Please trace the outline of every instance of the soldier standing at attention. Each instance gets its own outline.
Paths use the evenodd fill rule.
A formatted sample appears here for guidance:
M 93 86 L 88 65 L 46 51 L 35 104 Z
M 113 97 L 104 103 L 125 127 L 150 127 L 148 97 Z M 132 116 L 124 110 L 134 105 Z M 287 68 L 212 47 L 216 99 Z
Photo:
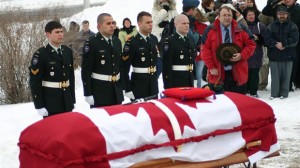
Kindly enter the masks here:
M 39 48 L 33 55 L 29 69 L 30 73 L 30 86 L 32 94 L 35 107 L 40 115 L 44 117 L 71 111 L 74 107 L 75 101 L 75 86 L 74 77 L 73 58 L 73 54 L 71 49 L 66 46 L 61 45 L 63 38 L 63 27 L 59 22 L 51 21 L 45 25 L 45 30 L 49 43 L 44 47 Z
M 122 60 L 124 61 L 124 70 L 126 85 L 126 91 L 125 95 L 132 100 L 146 97 L 156 95 L 158 94 L 158 83 L 156 73 L 156 63 L 158 56 L 158 51 L 157 44 L 158 46 L 158 41 L 157 37 L 151 34 L 152 28 L 153 23 L 151 14 L 143 11 L 138 14 L 137 19 L 138 24 L 139 28 L 139 33 L 134 37 L 133 37 L 125 43 Z M 130 67 L 132 65 L 133 69 L 130 80 L 129 73 Z
M 120 40 L 117 37 L 113 36 L 114 30 L 114 21 L 111 15 L 107 13 L 103 13 L 98 16 L 97 21 L 97 27 L 99 32 L 93 37 L 86 42 L 84 46 L 84 52 L 82 60 L 82 72 L 81 70 L 82 77 L 85 100 L 93 107 L 97 107 L 121 104 L 124 99 L 122 91 L 122 86 L 120 78 L 122 68 L 121 67 L 121 57 L 122 49 Z
M 163 52 L 163 80 L 165 89 L 169 88 L 178 87 L 194 87 L 194 77 L 193 73 L 194 61 L 197 51 L 196 52 L 195 46 L 191 37 L 187 36 L 189 29 L 189 18 L 185 15 L 181 14 L 176 16 L 174 22 L 176 30 L 176 33 L 167 38 L 165 44 L 164 42 L 162 50 Z

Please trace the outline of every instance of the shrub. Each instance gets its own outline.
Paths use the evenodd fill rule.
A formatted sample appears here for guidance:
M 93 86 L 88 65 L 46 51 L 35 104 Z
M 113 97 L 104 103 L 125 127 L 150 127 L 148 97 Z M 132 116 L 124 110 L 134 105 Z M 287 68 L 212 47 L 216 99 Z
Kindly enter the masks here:
M 5 15 L 0 15 L 0 45 L 0 78 L 1 76 L 0 85 L 0 104 L 12 104 L 24 102 L 27 102 L 31 100 L 31 95 L 29 85 L 28 86 L 29 76 L 28 67 L 33 53 L 37 49 L 42 46 L 45 41 L 44 29 L 45 21 L 38 21 L 41 20 L 45 20 L 48 13 L 46 9 L 40 11 L 36 14 L 34 19 L 30 15 L 26 15 L 22 12 L 15 12 L 16 9 L 12 9 Z M 38 20 L 34 22 L 33 20 Z M 17 10 L 19 11 L 22 9 Z

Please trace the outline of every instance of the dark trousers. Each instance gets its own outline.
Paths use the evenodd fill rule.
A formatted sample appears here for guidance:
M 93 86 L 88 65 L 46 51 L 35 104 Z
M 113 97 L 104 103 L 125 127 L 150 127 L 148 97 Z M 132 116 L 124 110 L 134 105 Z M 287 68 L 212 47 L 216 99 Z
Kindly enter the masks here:
M 224 91 L 228 91 L 242 94 L 246 94 L 246 84 L 241 85 L 237 85 L 237 81 L 235 81 L 232 73 L 232 70 L 227 70 L 229 71 L 225 71 L 224 89 Z
M 248 71 L 248 75 L 247 90 L 250 94 L 251 95 L 257 95 L 258 86 L 259 84 L 259 72 L 260 68 L 249 68 Z
M 297 50 L 295 60 L 293 61 L 293 65 L 292 72 L 290 80 L 290 90 L 292 90 L 294 85 L 295 88 L 300 88 L 300 65 L 299 67 L 300 59 L 300 46 L 298 43 Z
M 162 71 L 162 61 L 161 57 L 158 57 L 157 59 L 156 66 L 157 72 L 156 70 L 157 77 L 158 79 Z

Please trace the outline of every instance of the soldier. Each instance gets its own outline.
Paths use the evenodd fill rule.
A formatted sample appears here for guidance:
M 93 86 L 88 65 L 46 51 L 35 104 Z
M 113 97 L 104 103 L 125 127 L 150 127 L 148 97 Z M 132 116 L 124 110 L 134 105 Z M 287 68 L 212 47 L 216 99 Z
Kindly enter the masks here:
M 70 111 L 74 108 L 75 100 L 75 86 L 74 77 L 73 58 L 73 54 L 71 49 L 66 46 L 61 45 L 63 37 L 63 27 L 59 22 L 51 21 L 45 25 L 45 31 L 49 42 L 46 46 L 39 49 L 34 53 L 32 58 L 30 68 L 29 66 L 30 74 L 30 86 L 32 94 L 35 107 L 41 116 L 45 117 L 61 113 Z
M 122 91 L 122 85 L 120 80 L 121 70 L 121 56 L 122 50 L 120 41 L 117 37 L 113 36 L 114 30 L 114 21 L 111 15 L 107 13 L 103 13 L 98 16 L 97 21 L 97 27 L 99 31 L 95 36 L 91 38 L 85 43 L 84 48 L 84 52 L 82 60 L 82 77 L 84 92 L 85 100 L 93 107 L 98 107 L 112 105 L 121 104 L 124 98 Z
M 142 98 L 158 94 L 158 83 L 156 75 L 156 63 L 158 55 L 157 45 L 158 41 L 157 37 L 151 34 L 152 28 L 152 17 L 150 13 L 142 11 L 138 15 L 137 20 L 139 28 L 139 33 L 134 37 L 130 38 L 130 40 L 125 43 L 122 60 L 124 61 L 124 70 L 126 85 L 126 91 L 125 96 L 133 100 L 136 98 Z M 130 69 L 130 64 L 134 68 L 132 69 L 131 80 L 128 74 Z
M 195 46 L 191 37 L 187 36 L 189 29 L 189 18 L 185 15 L 181 14 L 176 16 L 174 22 L 176 30 L 176 33 L 167 38 L 165 43 L 163 45 L 163 80 L 165 89 L 169 88 L 178 87 L 193 87 L 194 75 L 193 76 L 194 59 L 196 55 L 196 51 Z

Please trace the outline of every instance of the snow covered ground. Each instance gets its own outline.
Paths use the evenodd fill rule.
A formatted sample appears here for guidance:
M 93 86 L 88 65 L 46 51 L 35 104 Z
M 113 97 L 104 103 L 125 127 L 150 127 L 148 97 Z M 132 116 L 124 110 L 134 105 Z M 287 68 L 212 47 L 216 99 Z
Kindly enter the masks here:
M 279 99 L 269 100 L 270 91 L 263 91 L 258 93 L 260 95 L 259 99 L 270 105 L 273 109 L 277 119 L 276 126 L 279 142 L 281 146 L 281 156 L 268 159 L 258 162 L 259 167 L 270 168 L 275 168 L 280 167 L 284 168 L 288 167 L 292 168 L 299 167 L 300 163 L 299 159 L 300 157 L 300 115 L 299 117 L 300 107 L 299 103 L 300 95 L 300 90 L 296 90 L 295 92 L 291 92 L 288 98 L 283 100 Z M 33 103 L 29 103 L 10 105 L 4 105 L 0 106 L 0 168 L 14 168 L 19 167 L 19 163 L 18 159 L 19 149 L 17 145 L 21 131 L 30 125 L 42 119 L 35 111 Z M 83 112 L 89 110 L 89 105 L 84 101 L 83 92 L 79 69 L 76 72 L 76 98 L 77 102 L 75 111 Z M 242 167 L 242 165 L 237 165 L 232 168 Z M 160 88 L 162 88 L 162 82 L 160 78 Z M 270 87 L 267 88 L 270 90 Z
M 288 99 L 279 99 L 269 100 L 270 91 L 267 91 L 259 92 L 260 97 L 259 99 L 269 104 L 273 109 L 277 119 L 276 125 L 279 142 L 281 146 L 281 156 L 263 160 L 258 163 L 259 167 L 269 168 L 286 167 L 299 167 L 300 163 L 299 159 L 300 157 L 300 106 L 299 102 L 300 98 L 300 90 L 296 90 L 295 92 L 291 92 Z M 36 112 L 32 103 L 28 103 L 11 105 L 4 105 L 0 106 L 0 168 L 15 168 L 19 167 L 18 155 L 19 151 L 17 144 L 21 131 L 33 123 L 42 119 Z M 66 18 L 66 20 L 74 20 L 80 22 L 83 20 L 88 19 L 91 24 L 91 28 L 96 32 L 96 19 L 98 15 L 103 12 L 110 12 L 120 27 L 123 18 L 127 17 L 131 18 L 132 22 L 136 25 L 136 17 L 137 13 L 143 10 L 151 12 L 153 0 L 109 0 L 104 6 L 87 9 L 84 12 L 77 14 L 70 18 Z M 89 108 L 88 104 L 84 102 L 83 92 L 80 75 L 80 71 L 76 70 L 76 99 L 77 97 L 76 111 L 83 111 Z M 37 1 L 15 0 L 10 3 L 15 1 L 24 4 L 27 2 L 45 2 L 41 0 Z M 266 3 L 266 1 L 258 1 L 257 4 L 261 10 Z M 181 0 L 176 0 L 178 12 L 181 12 Z M 80 1 L 78 0 L 73 1 L 69 0 L 64 2 L 76 3 Z M 46 3 L 55 2 L 63 2 L 56 0 L 50 0 Z M 44 7 L 43 5 L 35 4 L 31 6 Z M 160 79 L 160 88 L 162 88 L 162 83 Z M 237 165 L 236 167 L 241 167 L 241 165 Z M 1 6 L 4 4 L 1 1 Z M 267 87 L 270 90 L 270 86 Z

